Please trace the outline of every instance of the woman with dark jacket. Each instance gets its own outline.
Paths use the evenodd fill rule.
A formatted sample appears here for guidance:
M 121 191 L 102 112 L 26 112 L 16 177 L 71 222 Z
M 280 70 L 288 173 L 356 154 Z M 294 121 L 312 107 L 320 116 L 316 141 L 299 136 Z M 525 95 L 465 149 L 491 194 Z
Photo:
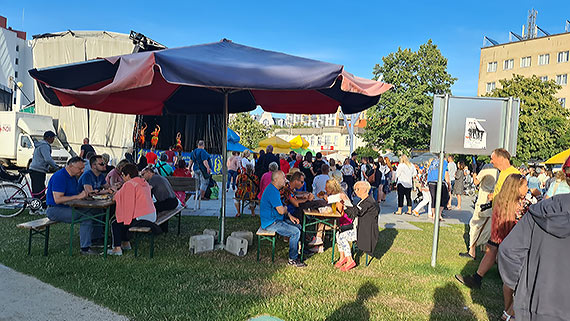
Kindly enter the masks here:
M 312 153 L 308 151 L 305 155 L 304 160 L 300 165 L 299 167 L 301 171 L 305 176 L 305 181 L 307 188 L 307 192 L 312 192 L 312 187 L 314 178 L 316 174 L 313 169 L 313 162 Z
M 339 249 L 343 249 L 345 262 L 337 262 L 336 267 L 340 267 L 341 271 L 347 271 L 355 267 L 356 264 L 350 252 L 350 247 L 345 246 L 350 242 L 356 240 L 358 248 L 367 254 L 372 255 L 377 243 L 379 235 L 378 225 L 379 205 L 369 193 L 371 186 L 367 181 L 360 181 L 354 184 L 355 195 L 362 200 L 351 207 L 346 207 L 345 211 L 349 218 L 353 220 L 357 219 L 355 226 L 355 233 L 341 233 L 338 241 Z M 345 194 L 340 194 L 345 203 L 349 201 Z M 344 234 L 347 237 L 340 237 Z

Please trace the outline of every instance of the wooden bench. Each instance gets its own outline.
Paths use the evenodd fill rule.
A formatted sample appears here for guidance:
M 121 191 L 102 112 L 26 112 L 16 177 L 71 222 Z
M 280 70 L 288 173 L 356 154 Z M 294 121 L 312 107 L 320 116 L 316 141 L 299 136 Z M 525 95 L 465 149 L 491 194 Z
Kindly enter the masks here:
M 153 258 L 154 252 L 154 233 L 152 233 L 152 229 L 149 227 L 130 227 L 129 232 L 135 233 L 135 241 L 134 248 L 135 258 L 138 254 L 138 236 L 141 234 L 150 236 L 150 258 Z M 155 224 L 159 226 L 166 222 L 173 217 L 177 215 L 178 221 L 177 235 L 180 235 L 180 226 L 182 207 L 178 207 L 172 210 L 159 212 Z
M 234 197 L 234 200 L 239 201 L 240 201 L 240 209 L 241 207 L 240 215 L 243 214 L 244 214 L 244 208 L 252 203 L 255 203 L 257 207 L 258 206 L 260 205 L 260 200 L 256 198 L 257 199 L 251 200 L 245 200 Z
M 31 253 L 31 248 L 32 240 L 33 236 L 38 235 L 43 236 L 44 240 L 44 256 L 48 256 L 49 232 L 50 226 L 59 222 L 53 221 L 46 217 L 46 218 L 39 219 L 23 223 L 17 225 L 18 228 L 27 229 L 29 230 L 28 251 L 28 255 L 32 254 Z
M 171 185 L 174 191 L 182 191 L 190 195 L 194 195 L 194 210 L 200 209 L 200 183 L 198 178 L 190 177 L 182 177 L 168 176 L 167 179 Z
M 267 240 L 271 242 L 272 244 L 272 262 L 274 262 L 275 245 L 276 237 L 276 232 L 263 229 L 260 227 L 257 231 L 256 233 L 258 241 L 257 254 L 257 261 L 261 260 L 260 259 L 260 244 L 262 240 Z

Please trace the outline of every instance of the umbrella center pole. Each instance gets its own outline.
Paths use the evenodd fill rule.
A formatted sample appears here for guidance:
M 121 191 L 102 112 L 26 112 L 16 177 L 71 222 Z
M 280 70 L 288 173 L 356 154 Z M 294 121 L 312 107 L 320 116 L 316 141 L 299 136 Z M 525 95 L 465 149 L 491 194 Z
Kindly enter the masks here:
M 227 197 L 226 193 L 227 177 L 227 139 L 228 121 L 228 117 L 229 91 L 223 91 L 224 95 L 223 121 L 222 156 L 222 193 L 220 217 L 220 232 L 218 236 L 218 240 L 219 244 L 223 247 L 224 236 L 225 232 L 225 223 L 226 209 Z

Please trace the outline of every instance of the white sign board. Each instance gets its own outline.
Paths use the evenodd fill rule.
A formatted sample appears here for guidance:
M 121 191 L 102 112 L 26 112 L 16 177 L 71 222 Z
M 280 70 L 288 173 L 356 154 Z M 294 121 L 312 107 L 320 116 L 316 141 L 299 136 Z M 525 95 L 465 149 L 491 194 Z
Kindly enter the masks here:
M 481 123 L 486 121 L 484 119 L 466 118 L 465 123 L 465 130 L 464 143 L 463 145 L 465 149 L 477 149 L 486 150 L 487 133 Z

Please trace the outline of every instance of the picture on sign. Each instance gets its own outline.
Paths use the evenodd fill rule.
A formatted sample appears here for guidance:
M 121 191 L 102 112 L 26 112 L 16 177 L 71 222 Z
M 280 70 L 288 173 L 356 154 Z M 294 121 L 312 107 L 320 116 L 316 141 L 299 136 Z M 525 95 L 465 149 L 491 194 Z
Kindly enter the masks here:
M 487 133 L 481 123 L 486 121 L 484 119 L 466 118 L 465 129 L 464 144 L 464 148 L 469 149 L 486 149 Z

